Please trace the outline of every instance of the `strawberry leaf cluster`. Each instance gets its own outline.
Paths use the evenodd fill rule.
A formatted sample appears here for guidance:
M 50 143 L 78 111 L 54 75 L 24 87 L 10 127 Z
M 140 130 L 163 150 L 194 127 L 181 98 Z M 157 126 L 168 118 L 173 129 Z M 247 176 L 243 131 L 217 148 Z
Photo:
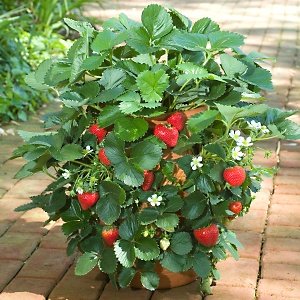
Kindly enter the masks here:
M 17 174 L 17 178 L 23 178 L 42 171 L 55 179 L 41 195 L 33 197 L 31 202 L 17 209 L 24 210 L 40 207 L 48 213 L 49 221 L 63 219 L 62 229 L 68 240 L 67 254 L 71 255 L 78 248 L 82 253 L 76 265 L 76 273 L 83 276 L 95 267 L 108 274 L 112 282 L 119 287 L 127 287 L 138 273 L 144 287 L 154 291 L 159 285 L 158 264 L 172 272 L 192 270 L 202 279 L 203 289 L 207 290 L 210 278 L 220 278 L 215 263 L 226 258 L 229 253 L 237 260 L 240 245 L 234 233 L 227 228 L 228 221 L 247 213 L 255 194 L 259 189 L 263 174 L 272 174 L 273 170 L 253 165 L 254 143 L 274 138 L 296 139 L 300 137 L 300 127 L 286 118 L 296 112 L 269 108 L 266 104 L 261 104 L 261 89 L 268 90 L 272 88 L 271 73 L 258 64 L 264 57 L 258 53 L 245 54 L 240 48 L 245 40 L 242 35 L 221 30 L 218 24 L 206 17 L 194 23 L 174 9 L 166 9 L 156 4 L 145 7 L 139 24 L 121 13 L 118 19 L 107 20 L 99 32 L 89 24 L 66 19 L 66 23 L 80 34 L 65 58 L 46 60 L 29 77 L 29 82 L 36 88 L 56 90 L 62 103 L 61 111 L 46 115 L 45 122 L 47 133 L 19 132 L 25 143 L 15 151 L 14 157 L 23 157 L 28 161 Z

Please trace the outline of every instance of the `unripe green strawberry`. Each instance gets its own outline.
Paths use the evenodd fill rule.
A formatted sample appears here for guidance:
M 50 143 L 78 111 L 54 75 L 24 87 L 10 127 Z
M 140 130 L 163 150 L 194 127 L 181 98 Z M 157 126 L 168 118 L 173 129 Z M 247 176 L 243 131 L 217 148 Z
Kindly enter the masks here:
M 164 251 L 165 251 L 169 248 L 170 244 L 170 241 L 166 238 L 164 238 L 160 240 L 160 248 Z

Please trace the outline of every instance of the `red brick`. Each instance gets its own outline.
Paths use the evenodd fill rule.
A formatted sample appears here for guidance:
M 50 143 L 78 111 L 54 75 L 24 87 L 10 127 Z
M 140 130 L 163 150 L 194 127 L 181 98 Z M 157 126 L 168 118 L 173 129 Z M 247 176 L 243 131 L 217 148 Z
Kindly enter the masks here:
M 104 289 L 99 299 L 100 300 L 118 300 L 131 299 L 146 300 L 150 299 L 151 295 L 151 291 L 144 289 L 133 289 L 129 288 L 117 290 L 110 284 L 107 284 Z M 84 300 L 86 299 L 81 299 Z
M 254 193 L 255 198 L 251 204 L 251 210 L 262 210 L 266 211 L 270 202 L 270 192 L 268 191 L 261 191 L 255 194 Z
M 50 294 L 49 299 L 50 300 L 95 300 L 99 299 L 99 297 L 106 284 L 106 276 L 97 268 L 96 268 L 85 276 L 76 276 L 74 273 L 74 267 L 72 266 Z M 88 299 L 86 298 L 88 294 Z
M 277 263 L 290 264 L 300 266 L 300 256 L 298 252 L 286 251 L 267 251 L 263 256 L 263 263 Z
M 15 208 L 28 202 L 29 201 L 27 201 L 23 199 L 15 199 L 13 200 L 5 197 L 1 199 L 0 200 L 0 219 L 1 221 L 5 220 L 9 221 L 13 221 L 15 220 L 23 214 L 23 212 L 15 212 L 14 210 Z
M 285 238 L 281 238 L 267 237 L 264 246 L 264 253 L 266 253 L 269 251 L 293 251 L 300 252 L 300 240 L 298 239 Z
M 4 293 L 0 294 L 0 300 L 45 300 L 46 298 L 44 296 L 31 293 L 25 292 L 17 292 L 15 293 Z
M 67 238 L 62 232 L 60 226 L 56 226 L 55 228 L 51 229 L 49 233 L 44 237 L 43 238 L 40 245 L 40 248 L 62 249 L 66 249 L 67 247 Z
M 4 220 L 2 221 L 0 221 L 0 236 L 2 236 L 8 229 L 11 226 L 12 222 L 13 221 Z
M 281 296 L 271 295 L 264 295 L 261 297 L 259 296 L 255 299 L 260 300 L 299 300 L 298 298 L 290 297 Z
M 199 292 L 198 285 L 200 284 L 197 282 L 195 282 L 184 286 L 165 290 L 159 290 L 155 291 L 155 292 L 151 298 L 153 300 L 179 300 L 183 299 L 190 300 L 201 300 L 202 298 Z
M 258 292 L 257 293 L 261 300 L 265 300 L 267 298 L 263 298 L 266 296 L 283 297 L 279 299 L 293 298 L 300 299 L 300 281 L 298 282 L 287 280 L 265 279 L 261 279 L 259 282 L 258 288 Z
M 268 223 L 269 225 L 282 226 L 288 226 L 290 225 L 294 227 L 300 226 L 300 222 L 299 215 L 300 205 L 291 205 L 275 204 L 270 206 L 272 210 L 268 218 Z M 281 209 L 279 208 L 282 207 Z
M 284 185 L 288 184 L 289 185 L 295 185 L 299 184 L 300 178 L 300 176 L 276 176 L 275 180 L 275 184 L 278 185 L 282 184 Z
M 236 287 L 229 286 L 225 286 L 219 285 L 217 282 L 217 286 L 213 287 L 212 292 L 214 293 L 213 294 L 206 297 L 205 300 L 233 300 L 237 299 L 244 300 L 253 300 L 255 297 L 255 292 L 254 288 Z
M 265 191 L 263 192 L 267 191 L 272 192 L 273 190 L 274 183 L 273 182 L 273 178 L 271 177 L 265 177 L 262 182 L 261 185 L 262 191 Z
M 16 259 L 24 261 L 28 258 L 35 249 L 39 243 L 41 238 L 39 234 L 35 234 L 13 233 L 8 232 L 1 237 L 0 250 L 0 259 Z
M 67 257 L 64 250 L 54 249 L 47 249 L 39 248 L 29 259 L 26 264 L 20 272 L 18 276 L 22 277 L 45 278 L 57 280 L 64 274 L 71 264 L 74 258 L 70 257 Z
M 253 232 L 247 232 L 237 231 L 236 234 L 239 241 L 243 244 L 244 248 L 239 250 L 240 257 L 245 258 L 251 258 L 256 259 L 258 260 L 260 256 L 261 244 L 262 237 L 261 234 Z
M 29 292 L 35 294 L 43 295 L 43 296 L 47 297 L 55 285 L 56 284 L 55 280 L 51 279 L 35 278 L 23 278 L 17 275 L 17 277 L 13 279 L 11 283 L 4 289 L 4 292 L 12 293 L 19 292 L 25 292 L 23 291 Z
M 300 168 L 285 168 L 281 167 L 280 169 L 279 167 L 279 170 L 277 174 L 281 177 L 284 178 L 286 178 L 286 176 L 300 176 Z
M 280 194 L 275 191 L 271 199 L 272 204 L 300 204 L 300 195 L 294 195 Z
M 252 231 L 260 233 L 262 233 L 264 229 L 265 225 L 266 216 L 266 212 L 261 210 L 250 210 L 250 212 L 244 216 L 236 219 L 230 223 L 230 228 L 234 230 L 247 231 Z
M 221 285 L 231 286 L 251 288 L 255 288 L 258 274 L 259 264 L 257 260 L 245 258 L 241 258 L 237 261 L 230 257 L 226 261 L 222 261 L 217 264 L 217 267 L 221 274 L 221 279 L 217 282 Z
M 299 227 L 285 226 L 279 226 L 272 225 L 268 226 L 267 227 L 266 232 L 266 236 L 269 237 L 280 237 L 285 238 L 300 239 L 300 232 Z
M 7 285 L 10 280 L 14 277 L 21 267 L 22 267 L 23 263 L 22 261 L 14 260 L 0 260 L 0 291 Z
M 263 263 L 262 274 L 262 278 L 267 279 L 293 280 L 291 281 L 299 280 L 300 282 L 300 266 L 298 265 L 282 263 L 283 264 L 277 263 Z
M 281 194 L 296 195 L 300 195 L 300 189 L 299 185 L 275 185 L 275 191 L 277 194 Z

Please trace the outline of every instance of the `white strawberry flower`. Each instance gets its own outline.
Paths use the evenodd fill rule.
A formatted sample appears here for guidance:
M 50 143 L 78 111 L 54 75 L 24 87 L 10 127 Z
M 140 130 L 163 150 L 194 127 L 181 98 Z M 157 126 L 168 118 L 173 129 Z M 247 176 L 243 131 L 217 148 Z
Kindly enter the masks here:
M 266 134 L 270 132 L 268 128 L 264 125 L 260 127 L 262 128 L 261 129 L 262 133 Z
M 244 137 L 239 137 L 238 142 L 237 140 L 237 144 L 238 146 L 247 147 L 252 146 L 253 144 L 250 136 L 245 139 Z
M 63 171 L 62 176 L 64 179 L 69 179 L 71 174 L 69 170 L 65 169 L 63 169 L 64 173 Z
M 250 122 L 247 121 L 248 126 L 253 129 L 257 130 L 261 129 L 262 126 L 260 122 L 256 122 L 255 120 L 251 120 Z
M 160 205 L 162 201 L 162 197 L 157 195 L 158 194 L 154 194 L 150 197 L 147 198 L 149 199 L 147 199 L 151 206 L 160 206 Z
M 241 134 L 240 130 L 235 130 L 237 131 L 231 130 L 230 131 L 229 136 L 235 140 L 235 141 L 239 141 L 237 140 L 239 139 Z
M 244 155 L 243 151 L 242 153 L 241 151 L 241 147 L 238 146 L 232 149 L 232 158 L 235 160 L 241 160 Z
M 76 190 L 77 193 L 81 195 L 82 193 L 83 195 L 83 189 L 81 187 L 77 187 Z
M 201 163 L 203 159 L 202 156 L 197 156 L 199 157 L 193 157 L 191 163 L 190 163 L 192 170 L 196 170 L 201 168 L 204 165 Z

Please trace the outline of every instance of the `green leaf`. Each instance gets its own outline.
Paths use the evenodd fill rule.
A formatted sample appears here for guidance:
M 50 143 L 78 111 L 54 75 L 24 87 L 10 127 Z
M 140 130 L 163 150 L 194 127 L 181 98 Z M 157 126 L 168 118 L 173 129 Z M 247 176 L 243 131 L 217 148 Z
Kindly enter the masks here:
M 101 78 L 99 82 L 101 85 L 105 87 L 105 90 L 110 90 L 114 88 L 119 87 L 126 78 L 126 75 L 124 71 L 119 69 L 111 68 L 109 68 L 104 71 Z
M 103 53 L 103 54 L 91 56 L 83 60 L 81 67 L 84 70 L 95 70 L 99 68 L 101 66 L 108 54 L 107 53 Z
M 164 36 L 170 32 L 173 28 L 172 18 L 162 6 L 155 4 L 151 4 L 144 9 L 142 13 L 141 19 L 144 26 L 147 30 L 152 40 L 158 39 Z
M 294 122 L 290 120 L 284 120 L 277 125 L 277 127 L 279 130 L 284 136 L 287 139 L 293 140 L 300 139 L 300 126 Z
M 169 197 L 167 198 L 168 200 L 166 207 L 164 210 L 164 212 L 176 212 L 181 209 L 184 203 L 184 202 L 180 196 L 178 195 L 174 195 L 176 196 Z
M 122 116 L 122 114 L 120 110 L 116 106 L 112 105 L 106 105 L 100 113 L 100 114 L 98 117 L 98 123 L 100 127 L 107 127 L 115 123 L 116 120 Z
M 64 22 L 71 28 L 78 32 L 82 36 L 86 35 L 90 37 L 92 37 L 95 31 L 95 30 L 91 24 L 87 22 L 81 21 L 77 21 L 72 19 L 66 18 L 64 18 Z
M 159 279 L 160 281 L 158 274 L 155 272 L 142 272 L 141 275 L 141 282 L 144 287 L 149 290 L 153 291 L 157 289 L 159 284 Z
M 150 208 L 145 208 L 140 212 L 139 217 L 140 220 L 142 225 L 147 225 L 152 223 L 156 221 L 159 215 L 159 211 L 154 208 L 148 207 Z
M 126 161 L 125 150 L 125 142 L 120 139 L 113 133 L 109 133 L 106 137 L 104 141 L 105 152 L 107 156 L 112 163 L 112 164 L 118 166 L 116 165 L 122 164 Z
M 119 217 L 121 212 L 121 208 L 119 202 L 118 204 L 117 200 L 110 196 L 106 195 L 97 202 L 96 209 L 97 214 L 99 217 L 105 224 L 110 225 L 114 223 Z
M 224 70 L 227 76 L 232 77 L 233 77 L 237 74 L 242 74 L 247 70 L 247 66 L 237 59 L 227 54 L 221 54 L 220 56 L 222 67 Z
M 273 90 L 273 87 L 271 79 L 272 77 L 271 72 L 267 70 L 262 68 L 256 67 L 258 68 L 248 70 L 246 73 L 241 76 L 242 79 L 251 84 L 255 85 L 260 88 L 265 90 L 269 90 L 269 91 Z
M 139 53 L 149 53 L 153 51 L 153 49 L 150 45 L 150 37 L 145 28 L 144 27 L 140 27 L 138 28 L 134 28 L 130 29 L 129 34 L 129 35 L 126 40 L 127 44 Z
M 192 23 L 192 21 L 187 17 L 183 15 L 179 12 L 173 8 L 170 8 L 169 10 L 169 14 L 171 15 L 173 22 L 174 26 L 179 29 L 188 29 L 191 27 Z
M 210 172 L 208 174 L 213 180 L 221 183 L 224 182 L 223 176 L 223 172 L 226 167 L 225 163 L 223 162 L 218 162 L 220 163 L 216 164 L 211 168 L 210 167 Z
M 54 149 L 50 149 L 50 152 L 51 154 L 56 160 L 61 161 L 70 161 L 82 158 L 83 156 L 83 150 L 80 145 L 76 144 L 68 144 L 64 146 L 59 150 Z
M 190 253 L 190 252 L 192 249 L 193 248 L 192 241 L 190 234 L 186 232 L 178 232 L 173 235 L 171 239 L 171 245 L 170 245 L 173 252 L 179 255 L 184 255 Z
M 239 112 L 236 114 L 236 118 L 254 117 L 259 116 L 269 110 L 269 106 L 265 104 L 253 104 L 245 107 Z
M 133 240 L 139 229 L 140 223 L 140 222 L 136 215 L 131 215 L 131 216 L 125 219 L 121 224 L 119 228 L 119 234 L 122 239 L 131 241 L 132 240 Z
M 193 268 L 197 275 L 201 277 L 201 278 L 205 278 L 209 276 L 212 269 L 212 266 L 210 260 L 206 254 L 202 252 L 199 252 L 195 254 L 193 258 Z
M 219 111 L 225 120 L 230 124 L 235 118 L 235 116 L 243 110 L 242 108 L 232 107 L 233 106 L 224 105 L 217 103 L 216 104 L 216 105 Z
M 163 215 L 159 216 L 156 222 L 156 225 L 166 231 L 173 232 L 175 227 L 179 224 L 179 219 L 177 215 L 173 213 L 164 213 Z
M 146 140 L 134 145 L 131 150 L 131 156 L 130 161 L 135 164 L 137 164 L 141 169 L 146 170 L 151 170 L 156 167 L 159 162 L 160 162 L 162 155 L 162 148 L 158 145 Z
M 219 25 L 215 22 L 211 20 L 212 19 L 205 17 L 207 18 L 203 18 L 195 22 L 193 26 L 191 31 L 195 33 L 208 34 L 212 32 L 219 31 L 220 29 Z
M 127 162 L 123 163 L 115 166 L 115 175 L 119 180 L 123 181 L 126 185 L 136 187 L 140 186 L 143 184 L 144 178 L 143 170 Z
M 144 136 L 147 131 L 149 126 L 147 121 L 141 118 L 123 117 L 115 121 L 115 126 L 114 130 L 117 136 L 123 140 L 129 142 L 131 142 L 136 140 Z
M 86 252 L 92 252 L 100 254 L 103 250 L 104 248 L 103 241 L 99 234 L 98 235 L 92 236 L 90 236 L 86 238 L 80 242 L 80 247 L 81 251 Z
M 194 181 L 196 181 L 196 185 L 198 189 L 204 193 L 208 193 L 207 194 L 215 191 L 215 187 L 213 182 L 212 181 L 209 177 L 208 175 L 202 174 Z
M 141 109 L 141 104 L 140 106 L 141 99 L 139 94 L 135 92 L 129 91 L 119 97 L 118 98 L 117 100 L 122 102 L 119 104 L 119 108 L 122 113 L 127 114 L 131 114 Z
M 126 198 L 126 194 L 124 189 L 120 187 L 117 183 L 108 181 L 103 181 L 99 184 L 99 188 L 100 198 L 103 199 L 105 198 L 107 200 L 110 198 L 115 200 L 116 201 L 120 204 L 122 204 L 125 202 Z
M 163 259 L 161 261 L 161 265 L 168 270 L 172 272 L 178 273 L 179 272 L 183 272 L 186 263 L 186 259 L 184 256 L 175 254 L 176 253 L 171 252 L 167 251 L 169 252 L 165 252 Z
M 224 160 L 225 160 L 226 156 L 226 152 L 224 148 L 225 147 L 222 147 L 219 143 L 215 143 L 213 144 L 209 144 L 204 147 L 205 149 L 206 150 L 211 153 L 215 154 Z
M 153 260 L 159 256 L 160 252 L 160 250 L 155 240 L 151 238 L 147 237 L 140 238 L 136 243 L 135 248 L 135 253 L 136 257 L 144 261 L 148 261 Z
M 163 93 L 169 85 L 169 78 L 165 71 L 161 69 L 155 72 L 153 71 L 145 71 L 139 74 L 137 78 L 137 84 L 139 89 L 140 89 L 143 100 L 147 102 L 157 102 L 161 101 Z
M 203 194 L 199 191 L 195 191 L 187 196 L 184 200 L 184 204 L 181 210 L 182 214 L 185 218 L 193 220 L 194 219 L 198 218 L 204 211 L 207 206 L 207 203 L 205 198 Z
M 63 233 L 67 236 L 74 233 L 76 231 L 83 228 L 84 226 L 83 222 L 81 222 L 78 220 L 74 221 L 67 222 L 62 225 L 62 229 Z
M 61 189 L 57 189 L 51 194 L 48 205 L 49 205 L 46 209 L 48 213 L 57 212 L 66 205 L 66 196 L 65 191 L 62 187 Z
M 89 101 L 89 104 L 100 103 L 104 103 L 114 100 L 118 97 L 124 92 L 124 88 L 121 86 L 119 86 L 112 89 L 104 90 L 100 92 L 98 96 L 93 99 Z
M 194 79 L 202 79 L 207 77 L 209 73 L 208 72 L 205 68 L 201 67 L 198 66 L 190 62 L 185 62 L 187 63 L 184 63 L 177 65 L 177 69 L 183 72 L 183 74 L 181 74 L 178 76 L 177 83 L 178 85 L 182 85 L 187 81 Z
M 113 273 L 116 271 L 117 265 L 117 261 L 116 256 L 112 248 L 105 248 L 102 253 L 101 258 L 98 263 L 99 269 L 103 272 L 109 274 Z
M 75 270 L 75 274 L 81 276 L 86 274 L 90 272 L 97 264 L 99 259 L 98 256 L 93 253 L 85 253 L 79 257 L 76 264 Z
M 217 50 L 229 48 L 239 47 L 243 45 L 244 43 L 244 36 L 233 32 L 221 31 L 216 31 L 208 34 L 208 37 L 211 44 L 211 49 L 213 50 Z
M 121 272 L 119 274 L 118 281 L 121 288 L 125 288 L 126 287 L 130 284 L 136 273 L 136 270 L 133 268 L 122 268 Z
M 205 129 L 206 128 L 214 122 L 218 114 L 218 111 L 216 110 L 209 110 L 197 114 L 193 116 L 189 119 L 187 123 L 188 129 L 192 133 L 198 133 Z
M 133 244 L 129 241 L 123 240 L 117 240 L 114 245 L 114 251 L 118 260 L 123 267 L 129 268 L 133 266 L 136 258 Z
M 114 33 L 113 31 L 109 30 L 105 30 L 103 31 L 98 33 L 96 37 L 91 45 L 91 49 L 95 52 L 98 53 L 105 50 L 109 50 L 111 49 L 125 40 L 126 34 L 124 33 Z
M 39 206 L 38 205 L 32 202 L 31 202 L 21 205 L 14 209 L 14 211 L 19 212 L 27 211 L 35 208 Z

